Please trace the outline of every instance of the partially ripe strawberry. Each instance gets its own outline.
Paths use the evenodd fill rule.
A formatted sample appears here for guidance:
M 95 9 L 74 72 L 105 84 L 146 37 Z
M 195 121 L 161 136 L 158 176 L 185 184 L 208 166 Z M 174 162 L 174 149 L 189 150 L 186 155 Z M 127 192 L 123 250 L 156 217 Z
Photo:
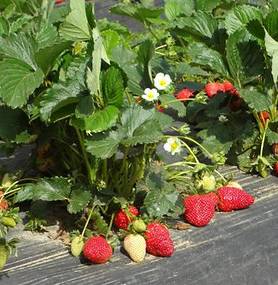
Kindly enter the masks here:
M 242 189 L 237 188 L 233 187 L 226 186 L 222 187 L 217 190 L 217 194 L 219 198 L 218 208 L 222 211 L 227 212 L 235 210 L 243 209 L 247 208 L 254 203 L 254 197 Z
M 124 209 L 120 209 L 116 214 L 114 220 L 114 224 L 118 229 L 122 229 L 127 230 L 129 225 L 132 221 L 134 216 L 138 216 L 139 214 L 139 210 L 135 207 L 130 205 L 128 208 L 128 210 Z
M 3 198 L 2 198 L 4 194 L 4 192 L 2 191 L 0 191 L 0 202 L 1 200 L 0 205 L 0 211 L 3 210 L 7 210 L 9 206 L 7 200 Z
M 278 143 L 274 143 L 272 146 L 272 151 L 275 156 L 278 156 Z
M 110 245 L 103 236 L 96 236 L 89 238 L 85 243 L 83 249 L 83 254 L 86 259 L 92 263 L 98 264 L 105 263 L 112 257 L 112 248 Z
M 192 90 L 188 89 L 189 88 L 184 88 L 175 95 L 177 99 L 181 101 L 185 101 L 194 95 Z
M 266 122 L 266 121 L 270 119 L 270 116 L 268 112 L 267 111 L 263 111 L 259 113 L 259 117 L 261 121 L 263 124 L 264 126 Z
M 277 177 L 278 175 L 278 160 L 274 165 L 273 167 L 274 173 Z
M 209 98 L 213 97 L 219 92 L 225 92 L 224 85 L 222 83 L 216 82 L 212 82 L 214 83 L 207 83 L 205 87 L 205 91 L 207 95 Z
M 174 251 L 174 245 L 167 227 L 157 222 L 153 222 L 147 225 L 147 229 L 145 233 L 146 247 L 147 252 L 155 256 L 166 257 L 168 257 L 172 255 Z
M 200 227 L 205 226 L 210 222 L 213 217 L 215 212 L 215 208 L 218 202 L 218 198 L 216 194 L 212 192 L 210 193 L 201 195 L 197 194 L 186 197 L 184 201 L 185 210 L 184 215 L 185 220 L 192 225 Z

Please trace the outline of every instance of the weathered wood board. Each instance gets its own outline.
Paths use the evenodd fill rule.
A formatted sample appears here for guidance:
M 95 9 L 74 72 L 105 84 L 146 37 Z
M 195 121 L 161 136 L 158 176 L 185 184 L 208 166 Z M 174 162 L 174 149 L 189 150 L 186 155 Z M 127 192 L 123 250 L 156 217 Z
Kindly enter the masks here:
M 191 228 L 185 231 L 172 230 L 176 249 L 175 254 L 170 258 L 155 258 L 149 255 L 144 263 L 138 265 L 131 262 L 128 257 L 123 254 L 117 249 L 111 262 L 104 265 L 89 265 L 81 263 L 79 259 L 70 256 L 67 248 L 60 242 L 51 240 L 42 234 L 34 234 L 17 231 L 23 239 L 19 246 L 17 258 L 11 258 L 1 275 L 0 280 L 0 285 L 21 285 L 88 284 L 160 284 L 215 285 L 219 284 L 232 285 L 273 285 L 278 284 L 278 216 L 277 212 L 278 200 L 278 178 L 274 177 L 263 179 L 243 174 L 233 167 L 226 167 L 225 172 L 234 173 L 236 179 L 251 193 L 256 196 L 256 203 L 249 209 L 226 214 L 217 213 L 215 220 L 208 226 L 203 228 Z

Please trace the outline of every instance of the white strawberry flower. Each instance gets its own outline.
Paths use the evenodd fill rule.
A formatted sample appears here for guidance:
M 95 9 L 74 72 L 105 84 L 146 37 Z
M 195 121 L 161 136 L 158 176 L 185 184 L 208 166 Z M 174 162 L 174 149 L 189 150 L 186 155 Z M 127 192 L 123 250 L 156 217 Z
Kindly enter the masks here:
M 156 75 L 154 79 L 154 86 L 159 90 L 164 90 L 168 88 L 172 81 L 169 75 L 167 74 L 160 73 L 156 74 Z
M 179 139 L 175 137 L 170 137 L 172 138 L 168 138 L 166 142 L 163 147 L 164 147 L 164 150 L 171 153 L 172 155 L 176 155 L 175 154 L 180 152 L 181 150 L 181 143 Z
M 144 95 L 143 93 L 142 98 L 146 100 L 147 101 L 151 102 L 157 100 L 159 96 L 159 94 L 157 90 L 158 89 L 152 88 L 154 89 L 146 88 L 144 91 Z

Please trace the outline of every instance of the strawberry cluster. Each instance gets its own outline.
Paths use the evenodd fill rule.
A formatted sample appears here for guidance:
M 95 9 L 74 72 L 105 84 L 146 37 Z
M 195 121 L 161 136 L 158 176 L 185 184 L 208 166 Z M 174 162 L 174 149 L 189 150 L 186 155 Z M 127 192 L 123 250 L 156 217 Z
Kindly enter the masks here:
M 228 81 L 224 81 L 223 83 L 217 82 L 211 82 L 206 84 L 205 87 L 205 91 L 208 97 L 211 98 L 218 94 L 217 93 L 221 92 L 224 93 L 228 93 L 234 96 L 240 97 L 239 96 L 239 94 L 237 90 L 233 85 L 232 83 Z
M 212 192 L 207 194 L 197 194 L 189 196 L 184 199 L 184 205 L 185 209 L 184 213 L 184 217 L 187 222 L 195 226 L 201 227 L 207 225 L 211 220 L 214 216 L 216 208 L 217 210 L 225 212 L 229 212 L 234 210 L 238 210 L 247 208 L 254 203 L 254 197 L 241 188 L 239 185 L 227 185 L 217 189 L 216 193 Z

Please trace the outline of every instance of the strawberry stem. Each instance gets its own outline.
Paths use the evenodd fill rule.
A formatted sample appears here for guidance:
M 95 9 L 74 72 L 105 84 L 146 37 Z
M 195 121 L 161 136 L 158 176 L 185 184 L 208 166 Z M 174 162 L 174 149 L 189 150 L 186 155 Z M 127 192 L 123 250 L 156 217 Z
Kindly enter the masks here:
M 93 211 L 95 207 L 94 205 L 93 207 L 92 207 L 86 222 L 84 226 L 83 230 L 81 234 L 82 239 L 83 238 L 88 225 L 92 215 Z

